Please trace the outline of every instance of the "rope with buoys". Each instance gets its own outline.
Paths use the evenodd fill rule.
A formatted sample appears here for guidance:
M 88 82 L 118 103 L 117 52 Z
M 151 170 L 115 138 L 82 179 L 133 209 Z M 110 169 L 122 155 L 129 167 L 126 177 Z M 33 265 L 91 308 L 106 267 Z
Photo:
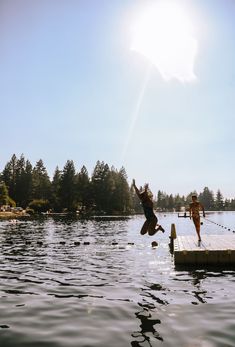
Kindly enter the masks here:
M 226 230 L 231 231 L 231 228 L 225 226 L 215 222 L 207 218 L 202 215 L 200 216 L 202 217 L 207 221 L 220 227 L 224 229 L 228 229 Z M 190 218 L 190 215 L 185 212 L 185 214 L 184 212 L 181 216 L 178 212 L 178 218 Z M 233 233 L 235 233 L 235 230 L 233 230 Z M 201 222 L 201 226 L 203 223 L 204 222 Z
M 226 230 L 231 231 L 231 228 L 225 226 L 221 224 L 217 223 L 216 222 L 209 219 L 205 217 L 203 217 L 205 220 L 220 227 L 224 229 L 228 229 Z M 235 230 L 233 230 L 233 233 L 235 233 Z

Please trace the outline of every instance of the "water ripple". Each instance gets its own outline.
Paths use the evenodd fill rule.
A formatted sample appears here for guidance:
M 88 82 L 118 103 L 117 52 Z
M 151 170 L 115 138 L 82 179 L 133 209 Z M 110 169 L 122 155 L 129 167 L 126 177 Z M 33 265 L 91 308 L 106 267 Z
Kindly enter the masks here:
M 234 289 L 235 275 L 234 269 L 175 269 L 168 247 L 168 235 L 171 223 L 175 223 L 182 234 L 195 233 L 189 221 L 178 220 L 176 214 L 167 214 L 158 216 L 167 231 L 165 234 L 156 234 L 156 238 L 142 237 L 139 233 L 143 220 L 142 216 L 124 219 L 95 218 L 89 221 L 81 221 L 72 217 L 44 218 L 20 221 L 13 225 L 8 221 L 0 221 L 0 331 L 0 345 L 6 347 L 78 347 L 123 347 L 127 346 L 138 347 L 153 346 L 174 347 L 235 347 L 235 325 L 234 321 L 235 309 Z M 235 218 L 235 213 L 224 213 L 223 218 L 229 226 Z M 159 247 L 152 250 L 151 243 L 152 239 L 158 239 Z M 203 226 L 208 234 L 213 233 L 211 224 Z M 209 219 L 220 220 L 222 216 L 216 213 L 211 215 Z

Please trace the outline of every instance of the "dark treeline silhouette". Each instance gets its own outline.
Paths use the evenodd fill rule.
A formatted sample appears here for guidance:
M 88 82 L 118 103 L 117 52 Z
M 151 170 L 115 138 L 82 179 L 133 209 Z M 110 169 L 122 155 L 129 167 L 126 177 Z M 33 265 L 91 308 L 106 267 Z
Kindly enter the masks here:
M 61 171 L 57 166 L 51 181 L 42 160 L 37 161 L 34 168 L 28 159 L 27 161 L 22 154 L 19 159 L 14 154 L 4 168 L 0 175 L 1 184 L 2 188 L 5 192 L 0 199 L 0 204 L 7 203 L 11 203 L 13 199 L 17 205 L 24 208 L 28 207 L 38 212 L 48 211 L 50 209 L 56 212 L 66 211 L 73 212 L 78 210 L 82 213 L 96 212 L 101 213 L 130 213 L 132 209 L 131 195 L 126 173 L 123 167 L 119 170 L 109 166 L 102 161 L 97 162 L 90 178 L 87 170 L 84 165 L 79 172 L 76 172 L 73 160 L 68 160 Z M 10 200 L 6 197 L 6 188 L 7 189 Z
M 207 211 L 235 211 L 235 199 L 224 199 L 224 198 L 220 190 L 218 190 L 215 195 L 212 190 L 207 187 L 205 187 L 202 192 L 198 193 L 195 191 L 191 192 L 186 196 L 181 196 L 178 194 L 174 196 L 171 194 L 169 195 L 163 192 L 158 191 L 156 202 L 156 208 L 163 211 L 180 211 L 184 207 L 188 207 L 191 200 L 191 196 L 195 193 L 198 197 L 198 199 L 203 205 Z
M 14 154 L 4 168 L 0 175 L 0 205 L 15 205 L 30 209 L 36 212 L 44 212 L 50 210 L 57 212 L 67 211 L 72 212 L 79 210 L 81 214 L 91 214 L 95 213 L 118 214 L 143 213 L 139 200 L 134 191 L 133 187 L 128 184 L 126 171 L 123 167 L 119 170 L 101 161 L 97 161 L 94 169 L 90 177 L 85 166 L 82 166 L 81 170 L 77 173 L 73 160 L 68 160 L 61 171 L 57 166 L 51 180 L 42 159 L 38 160 L 34 166 L 25 158 L 23 154 L 18 159 Z M 206 186 L 202 193 L 198 194 L 199 199 L 204 206 L 206 210 L 235 210 L 235 199 L 224 199 L 219 189 L 215 196 Z M 154 201 L 155 208 L 162 211 L 180 211 L 182 207 L 188 207 L 193 192 L 186 197 L 178 195 L 167 195 L 166 193 L 159 191 Z

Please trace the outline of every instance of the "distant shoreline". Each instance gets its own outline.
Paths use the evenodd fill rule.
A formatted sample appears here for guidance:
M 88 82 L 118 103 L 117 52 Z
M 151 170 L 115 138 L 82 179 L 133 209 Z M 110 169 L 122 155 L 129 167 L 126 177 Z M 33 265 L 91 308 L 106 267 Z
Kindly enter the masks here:
M 24 212 L 16 212 L 18 213 L 12 212 L 0 212 L 0 219 L 15 219 L 21 217 L 27 217 L 30 215 Z

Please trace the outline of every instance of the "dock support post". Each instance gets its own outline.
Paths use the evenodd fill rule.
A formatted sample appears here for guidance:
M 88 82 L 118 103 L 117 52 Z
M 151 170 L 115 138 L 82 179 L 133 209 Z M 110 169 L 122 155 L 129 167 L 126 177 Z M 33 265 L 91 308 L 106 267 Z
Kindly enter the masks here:
M 176 230 L 175 225 L 173 222 L 171 225 L 171 234 L 169 238 L 170 238 L 170 245 L 169 243 L 170 248 L 170 252 L 173 253 L 174 247 L 174 238 L 175 240 L 177 236 L 176 234 Z

